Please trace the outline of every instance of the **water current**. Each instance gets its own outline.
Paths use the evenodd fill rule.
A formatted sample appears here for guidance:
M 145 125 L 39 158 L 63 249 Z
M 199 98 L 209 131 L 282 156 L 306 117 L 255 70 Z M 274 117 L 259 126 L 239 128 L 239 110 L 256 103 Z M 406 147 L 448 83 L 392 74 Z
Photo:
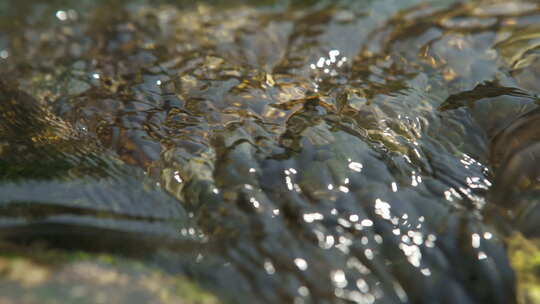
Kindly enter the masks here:
M 540 3 L 531 0 L 425 1 L 419 0 L 335 1 L 16 1 L 0 0 L 0 238 L 12 245 L 29 249 L 35 241 L 55 249 L 105 252 L 156 265 L 168 274 L 185 277 L 228 303 L 538 303 L 539 235 L 540 117 L 538 107 L 540 52 Z

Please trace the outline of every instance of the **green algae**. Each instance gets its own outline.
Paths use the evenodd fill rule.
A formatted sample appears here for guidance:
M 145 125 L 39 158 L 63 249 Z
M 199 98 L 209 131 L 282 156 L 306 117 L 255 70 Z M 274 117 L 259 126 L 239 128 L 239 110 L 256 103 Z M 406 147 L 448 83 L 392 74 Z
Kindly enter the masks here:
M 70 252 L 33 247 L 30 253 L 25 249 L 12 247 L 3 245 L 0 260 L 0 288 L 2 292 L 1 300 L 7 303 L 112 303 L 167 303 L 210 304 L 225 303 L 182 276 L 165 273 L 159 268 L 144 264 L 139 261 L 103 254 L 93 254 L 85 252 Z

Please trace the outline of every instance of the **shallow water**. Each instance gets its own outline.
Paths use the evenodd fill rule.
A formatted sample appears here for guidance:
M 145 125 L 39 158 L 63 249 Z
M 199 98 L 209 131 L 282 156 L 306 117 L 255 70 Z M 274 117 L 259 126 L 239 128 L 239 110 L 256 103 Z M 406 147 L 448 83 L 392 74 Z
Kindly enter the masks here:
M 228 303 L 516 303 L 516 275 L 509 259 L 508 237 L 519 231 L 530 240 L 536 240 L 539 137 L 537 133 L 537 78 L 540 7 L 535 1 L 460 1 L 380 0 L 376 1 L 200 1 L 22 1 L 0 4 L 0 205 L 0 236 L 22 246 L 37 240 L 56 248 L 106 251 L 155 263 L 169 273 L 186 276 Z

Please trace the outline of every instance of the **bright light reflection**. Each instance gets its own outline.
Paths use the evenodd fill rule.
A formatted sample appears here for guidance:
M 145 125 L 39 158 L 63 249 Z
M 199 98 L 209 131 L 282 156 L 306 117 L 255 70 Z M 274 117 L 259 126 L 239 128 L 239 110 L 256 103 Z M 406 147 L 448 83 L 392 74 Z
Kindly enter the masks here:
M 301 258 L 297 258 L 293 260 L 295 264 L 299 269 L 299 270 L 304 271 L 308 268 L 308 264 L 307 264 L 306 260 L 305 260 Z
M 367 237 L 368 236 L 363 236 L 361 239 L 361 244 L 363 245 L 367 245 L 369 241 Z
M 365 227 L 369 227 L 373 226 L 373 221 L 372 221 L 368 219 L 365 219 L 361 221 L 361 225 Z
M 334 284 L 337 288 L 345 288 L 348 284 L 345 274 L 342 270 L 338 269 L 340 270 L 336 270 L 331 273 L 331 278 Z
M 56 16 L 60 21 L 64 21 L 67 20 L 68 16 L 67 12 L 62 10 L 60 10 L 56 12 Z
M 384 219 L 390 219 L 390 211 L 391 205 L 386 202 L 382 201 L 381 199 L 377 198 L 375 201 L 375 213 L 382 217 Z
M 301 296 L 306 297 L 309 295 L 309 289 L 305 286 L 301 286 L 298 288 L 298 292 Z
M 479 234 L 475 233 L 471 235 L 471 244 L 473 248 L 479 248 L 480 246 L 480 241 L 481 239 Z
M 482 260 L 487 258 L 487 254 L 486 256 L 485 252 L 481 251 L 478 253 L 478 260 Z
M 432 234 L 429 234 L 427 237 L 427 238 L 425 242 L 425 246 L 429 248 L 433 248 L 435 246 L 436 236 Z
M 175 171 L 174 174 L 174 178 L 178 183 L 182 183 L 183 181 L 179 174 L 179 171 Z
M 251 196 L 250 201 L 254 207 L 254 208 L 258 208 L 260 207 L 260 203 L 253 197 L 252 198 Z
M 444 191 L 445 199 L 452 202 L 454 197 L 458 199 L 459 200 L 463 199 L 462 198 L 461 194 L 460 194 L 453 188 L 447 189 L 449 190 Z
M 426 276 L 430 276 L 431 274 L 431 272 L 429 268 L 423 268 L 422 270 L 421 268 L 421 273 Z
M 337 220 L 340 225 L 344 227 L 349 228 L 352 226 L 350 222 L 343 218 L 338 218 Z
M 4 50 L 0 51 L 0 58 L 3 59 L 7 59 L 9 56 L 9 52 L 7 50 Z
M 312 223 L 313 221 L 320 220 L 324 219 L 324 216 L 320 213 L 307 213 L 303 215 L 303 217 L 304 221 L 308 223 Z
M 355 269 L 360 273 L 364 275 L 367 275 L 371 273 L 371 270 L 368 268 L 361 262 L 355 257 L 354 257 L 347 259 L 347 264 L 346 264 L 348 268 Z
M 335 241 L 334 242 L 334 237 L 331 235 L 327 235 L 325 239 L 325 243 L 328 249 L 329 248 L 333 246 Z
M 417 176 L 415 171 L 412 171 L 412 174 L 411 179 L 412 177 L 411 185 L 414 187 L 418 186 L 422 181 L 422 180 L 421 176 Z
M 293 186 L 291 178 L 288 176 L 286 176 L 285 179 L 287 186 L 288 189 L 292 191 L 293 190 Z
M 335 247 L 337 248 L 344 253 L 347 254 L 349 253 L 349 246 L 351 246 L 353 242 L 352 243 L 352 239 L 349 238 L 344 236 L 340 236 L 338 239 L 338 243 Z
M 349 168 L 350 169 L 357 172 L 361 172 L 362 168 L 363 170 L 363 165 L 361 163 L 355 162 L 350 162 L 348 166 Z
M 374 255 L 373 256 L 373 251 L 370 249 L 366 249 L 364 252 L 364 254 L 368 260 L 372 260 Z
M 364 279 L 358 279 L 356 283 L 358 289 L 363 293 L 367 293 L 369 291 L 369 287 L 367 283 Z
M 338 50 L 331 50 L 329 53 L 331 63 L 336 62 L 336 57 L 340 55 L 340 51 Z
M 423 242 L 423 234 L 421 232 L 417 231 L 412 233 L 413 234 L 412 239 L 413 239 L 413 243 L 417 245 L 421 245 Z
M 275 269 L 271 261 L 270 260 L 266 260 L 264 263 L 264 267 L 267 274 L 271 275 L 275 273 Z
M 421 252 L 419 247 L 415 245 L 409 245 L 402 243 L 398 247 L 403 251 L 409 262 L 410 263 L 415 267 L 419 267 L 422 256 Z
M 326 235 L 322 232 L 317 230 L 314 230 L 315 233 L 319 242 L 319 247 L 321 247 L 323 249 L 330 249 L 334 244 L 334 237 L 331 235 Z
M 313 70 L 321 69 L 325 74 L 329 74 L 331 76 L 335 76 L 338 74 L 336 70 L 332 66 L 339 68 L 347 61 L 347 57 L 343 57 L 338 60 L 338 56 L 340 55 L 340 50 L 331 50 L 328 54 L 328 58 L 324 57 L 319 57 L 316 63 L 310 64 L 310 68 Z

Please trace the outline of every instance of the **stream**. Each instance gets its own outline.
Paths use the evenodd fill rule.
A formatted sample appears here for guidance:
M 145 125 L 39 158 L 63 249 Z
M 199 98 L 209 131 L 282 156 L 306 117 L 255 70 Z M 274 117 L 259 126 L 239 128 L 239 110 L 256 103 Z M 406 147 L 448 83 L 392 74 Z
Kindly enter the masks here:
M 539 303 L 540 133 L 537 128 L 540 123 L 540 3 L 530 0 L 474 0 L 252 1 L 82 0 L 16 1 L 0 0 L 0 238 L 5 245 L 34 262 L 47 252 L 105 254 L 154 267 L 171 277 L 182 277 L 214 296 L 221 303 Z M 10 289 L 12 300 L 51 280 L 52 274 L 35 283 L 11 289 L 15 275 L 0 281 L 0 297 Z M 64 303 L 102 303 L 85 293 L 56 296 Z M 185 303 L 179 298 L 160 298 L 161 303 Z M 38 296 L 23 303 L 41 303 Z M 136 303 L 117 298 L 114 303 Z

